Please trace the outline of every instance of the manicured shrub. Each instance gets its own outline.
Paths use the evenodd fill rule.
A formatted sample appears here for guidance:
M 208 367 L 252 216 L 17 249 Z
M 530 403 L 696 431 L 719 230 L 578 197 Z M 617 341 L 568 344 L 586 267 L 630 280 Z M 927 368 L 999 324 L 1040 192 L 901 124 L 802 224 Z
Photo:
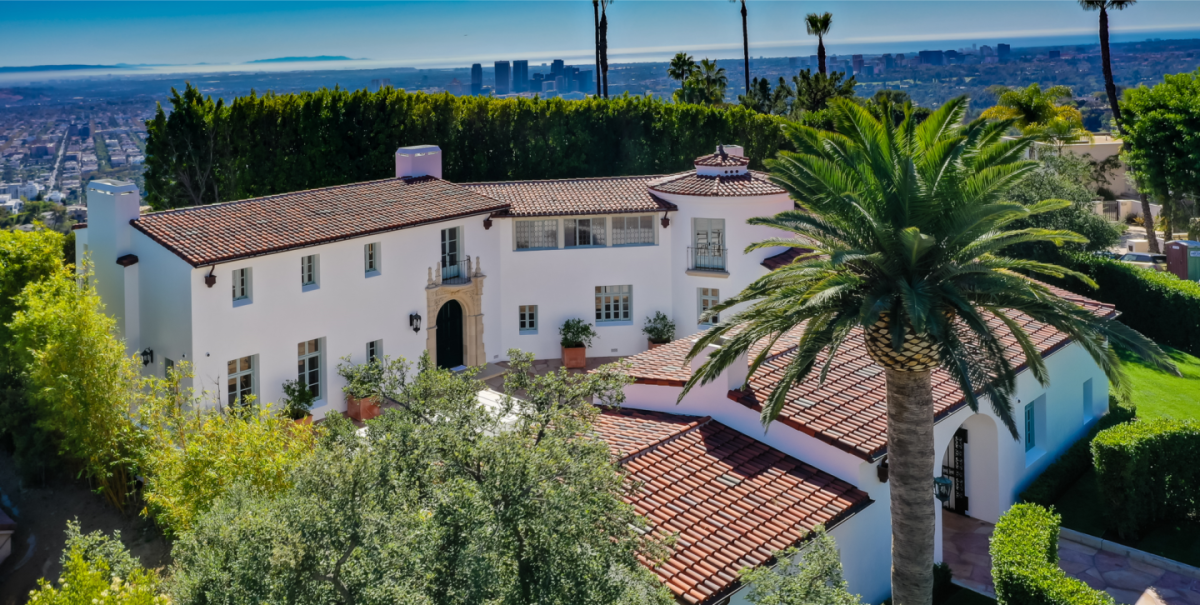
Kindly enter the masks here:
M 1116 602 L 1106 593 L 1092 589 L 1085 583 L 1069 576 L 1058 566 L 1058 545 L 1060 516 L 1047 509 L 1033 504 L 1017 504 L 1001 517 L 995 528 L 991 541 L 992 574 L 998 601 L 1001 605 L 1112 605 Z
M 1111 524 L 1122 537 L 1134 537 L 1154 522 L 1188 517 L 1199 510 L 1200 484 L 1200 422 L 1165 418 L 1123 424 L 1102 431 L 1092 442 L 1092 451 L 1102 494 L 1107 501 Z
M 1099 432 L 1110 427 L 1132 420 L 1136 415 L 1136 408 L 1131 405 L 1121 404 L 1114 397 L 1110 397 L 1109 412 L 1098 421 L 1089 432 L 1078 440 L 1069 448 L 1020 494 L 1020 499 L 1024 502 L 1033 503 L 1048 507 L 1053 505 L 1082 475 L 1093 467 L 1091 443 Z

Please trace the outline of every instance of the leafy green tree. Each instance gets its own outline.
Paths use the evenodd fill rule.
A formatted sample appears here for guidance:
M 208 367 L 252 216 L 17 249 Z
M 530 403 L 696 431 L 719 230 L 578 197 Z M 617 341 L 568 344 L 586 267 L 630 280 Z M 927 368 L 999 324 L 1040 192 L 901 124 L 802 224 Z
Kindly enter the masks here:
M 818 37 L 818 56 L 819 72 L 822 76 L 827 74 L 826 63 L 826 54 L 823 42 L 823 37 L 828 34 L 831 28 L 832 20 L 832 14 L 828 12 L 822 14 L 812 13 L 806 15 L 805 20 L 806 30 L 808 35 L 814 35 Z
M 1112 72 L 1109 39 L 1108 9 L 1122 10 L 1136 3 L 1136 0 L 1079 0 L 1079 4 L 1086 10 L 1094 10 L 1099 12 L 1099 33 L 1105 90 L 1113 116 L 1115 122 L 1119 131 L 1124 135 L 1121 110 L 1118 100 L 1117 92 Z
M 1009 227 L 1013 229 L 1037 228 L 1070 231 L 1083 236 L 1087 243 L 1066 243 L 1061 247 L 1046 243 L 1029 242 L 1014 245 L 1008 250 L 1012 256 L 1054 262 L 1060 259 L 1060 251 L 1095 251 L 1109 249 L 1119 242 L 1122 231 L 1092 209 L 1093 193 L 1081 184 L 1091 179 L 1092 169 L 1088 162 L 1071 154 L 1055 155 L 1051 154 L 1042 158 L 1039 167 L 1026 175 L 1007 192 L 1006 199 L 1030 207 L 1045 199 L 1067 200 L 1071 204 L 1061 209 L 1037 214 L 1014 222 Z
M 209 204 L 228 199 L 229 192 L 222 194 L 222 187 L 227 186 L 236 190 L 238 170 L 230 158 L 231 145 L 229 126 L 230 114 L 222 98 L 214 101 L 188 83 L 182 94 L 173 87 L 171 101 L 173 109 L 169 120 L 159 103 L 154 120 L 146 122 L 148 131 L 146 169 L 146 201 L 155 208 Z
M 848 591 L 847 583 L 843 578 L 840 557 L 834 539 L 826 533 L 823 526 L 818 525 L 812 531 L 801 548 L 793 547 L 775 554 L 777 562 L 774 566 L 760 566 L 744 572 L 741 577 L 742 582 L 750 586 L 748 600 L 756 605 L 860 605 L 860 599 Z
M 1022 159 L 1032 142 L 1029 138 L 1002 139 L 1011 122 L 961 124 L 968 107 L 964 97 L 943 105 L 919 126 L 908 116 L 897 126 L 886 106 L 881 120 L 850 100 L 833 100 L 836 133 L 799 125 L 785 127 L 798 152 L 785 152 L 769 164 L 773 181 L 787 190 L 802 209 L 750 220 L 752 224 L 774 227 L 794 236 L 753 243 L 747 250 L 776 246 L 813 248 L 818 252 L 766 275 L 714 308 L 723 321 L 697 340 L 689 356 L 699 355 L 711 344 L 722 344 L 690 378 L 683 391 L 717 379 L 723 370 L 762 341 L 773 343 L 791 330 L 800 329 L 798 351 L 763 404 L 762 423 L 768 426 L 781 412 L 794 385 L 810 377 L 817 364 L 823 377 L 840 346 L 861 333 L 871 358 L 884 369 L 887 388 L 887 423 L 892 529 L 892 587 L 894 602 L 905 605 L 931 604 L 935 516 L 932 370 L 941 367 L 954 381 L 974 411 L 983 397 L 1015 438 L 1019 436 L 1011 407 L 1018 367 L 1026 366 L 1041 384 L 1049 380 L 1046 364 L 1015 316 L 1018 312 L 1062 331 L 1083 347 L 1110 379 L 1117 393 L 1128 395 L 1129 385 L 1111 342 L 1130 348 L 1162 368 L 1175 369 L 1156 344 L 1116 321 L 1097 316 L 1017 271 L 1054 277 L 1072 276 L 1094 286 L 1088 277 L 1052 264 L 1000 256 L 1004 248 L 1023 242 L 1086 243 L 1082 236 L 1061 230 L 1007 228 L 1015 221 L 1066 207 L 1070 202 L 1049 199 L 1030 206 L 1004 201 L 1006 191 L 1037 165 Z M 1004 340 L 1009 333 L 1020 347 L 1023 363 L 1010 362 Z M 751 357 L 751 376 L 767 359 L 768 346 Z
M 78 521 L 68 521 L 66 548 L 62 556 L 63 572 L 57 584 L 41 579 L 37 590 L 31 592 L 28 603 L 43 605 L 169 605 L 170 600 L 160 592 L 160 580 L 156 572 L 142 568 L 138 561 L 128 553 L 121 542 L 119 531 L 110 537 L 97 532 L 81 535 Z

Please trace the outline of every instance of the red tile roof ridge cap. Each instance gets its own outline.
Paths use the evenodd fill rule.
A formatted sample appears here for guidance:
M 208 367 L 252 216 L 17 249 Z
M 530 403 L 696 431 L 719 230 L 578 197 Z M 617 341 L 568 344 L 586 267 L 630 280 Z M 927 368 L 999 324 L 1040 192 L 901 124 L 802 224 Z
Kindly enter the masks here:
M 538 179 L 518 180 L 496 181 L 478 181 L 459 183 L 452 183 L 463 187 L 493 185 L 511 185 L 535 183 L 581 182 L 590 181 L 651 179 L 674 175 L 626 175 L 591 177 L 573 177 L 554 179 Z
M 627 454 L 618 461 L 618 464 L 623 464 L 649 453 L 680 438 L 697 430 L 713 421 L 712 416 L 705 416 L 701 417 L 697 417 L 679 430 L 672 434 L 631 453 Z M 636 408 L 621 408 L 629 411 L 643 413 L 662 413 L 649 410 L 640 410 Z

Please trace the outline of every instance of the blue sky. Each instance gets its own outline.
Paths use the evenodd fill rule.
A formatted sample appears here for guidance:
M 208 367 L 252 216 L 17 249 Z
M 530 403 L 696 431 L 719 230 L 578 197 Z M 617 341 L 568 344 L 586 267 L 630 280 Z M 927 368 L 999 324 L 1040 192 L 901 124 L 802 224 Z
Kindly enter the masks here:
M 501 1 L 436 1 L 416 2 L 0 2 L 0 23 L 6 33 L 22 32 L 18 40 L 4 44 L 0 65 L 149 63 L 154 64 L 235 63 L 282 56 L 343 55 L 389 65 L 457 66 L 500 59 L 529 59 L 533 64 L 559 58 L 581 62 L 593 52 L 591 2 L 586 0 Z M 815 54 L 815 42 L 805 34 L 801 19 L 806 12 L 831 11 L 835 24 L 827 43 L 830 53 L 912 51 L 927 48 L 955 48 L 976 40 L 980 43 L 1011 42 L 1014 46 L 1095 41 L 1096 14 L 1083 12 L 1074 0 L 987 0 L 748 1 L 751 52 L 755 57 Z M 702 56 L 731 57 L 741 54 L 739 7 L 725 0 L 617 0 L 609 10 L 611 61 L 662 60 L 681 50 Z M 1115 39 L 1200 37 L 1200 1 L 1144 0 L 1131 8 L 1111 16 Z

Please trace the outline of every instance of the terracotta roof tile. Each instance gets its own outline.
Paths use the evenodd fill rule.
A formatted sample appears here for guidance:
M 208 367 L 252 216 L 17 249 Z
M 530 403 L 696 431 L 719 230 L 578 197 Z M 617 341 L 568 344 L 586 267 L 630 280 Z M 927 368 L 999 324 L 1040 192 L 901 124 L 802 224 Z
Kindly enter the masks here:
M 507 204 L 433 177 L 419 177 L 408 179 L 388 179 L 146 214 L 131 222 L 134 227 L 193 265 L 197 266 L 302 247 L 507 208 Z
M 871 502 L 867 494 L 849 484 L 706 417 L 684 416 L 624 408 L 603 410 L 593 428 L 630 473 L 629 479 L 640 483 L 641 487 L 625 499 L 650 521 L 655 534 L 680 532 L 672 552 L 659 566 L 647 565 L 676 596 L 692 603 L 713 602 L 735 587 L 740 569 L 767 561 L 773 552 L 798 542 L 814 525 L 837 523 Z
M 886 389 L 884 372 L 867 354 L 861 330 L 857 330 L 838 351 L 825 382 L 821 383 L 817 372 L 789 390 L 788 401 L 777 420 L 866 460 L 872 460 L 882 455 L 886 447 Z M 691 376 L 690 365 L 684 360 L 695 339 L 694 335 L 627 358 L 629 372 L 638 383 L 681 387 Z M 730 392 L 729 398 L 758 412 L 795 354 L 795 345 L 803 329 L 802 325 L 780 338 L 764 363 L 749 380 L 749 388 Z M 1048 325 L 1039 323 L 1021 313 L 1013 317 L 1028 333 L 1034 345 L 1044 357 L 1070 343 L 1069 337 Z M 939 418 L 965 405 L 963 394 L 948 374 L 940 368 L 934 371 L 932 378 L 935 413 Z M 1010 360 L 1015 364 L 1023 364 L 1022 350 L 998 319 L 989 323 L 1001 337 Z M 1110 316 L 1116 314 L 1113 306 L 1053 288 L 1057 294 L 1101 315 Z M 765 344 L 765 340 L 750 351 L 753 358 Z M 818 358 L 817 367 L 824 366 L 825 354 Z
M 510 205 L 506 215 L 515 217 L 658 212 L 677 210 L 676 206 L 651 194 L 647 185 L 661 176 L 634 176 L 554 180 L 471 183 L 461 184 L 466 188 Z
M 762 261 L 761 265 L 771 270 L 774 270 L 792 263 L 796 259 L 811 254 L 812 250 L 800 248 L 788 248 L 783 252 L 767 258 Z
M 743 197 L 786 194 L 786 191 L 771 183 L 766 177 L 765 173 L 750 171 L 745 174 L 738 175 L 716 176 L 699 175 L 694 172 L 688 172 L 661 179 L 650 186 L 650 190 L 671 194 L 713 197 Z
M 694 166 L 718 167 L 749 166 L 750 159 L 746 157 L 728 154 L 715 153 L 713 154 L 699 157 L 694 160 Z

